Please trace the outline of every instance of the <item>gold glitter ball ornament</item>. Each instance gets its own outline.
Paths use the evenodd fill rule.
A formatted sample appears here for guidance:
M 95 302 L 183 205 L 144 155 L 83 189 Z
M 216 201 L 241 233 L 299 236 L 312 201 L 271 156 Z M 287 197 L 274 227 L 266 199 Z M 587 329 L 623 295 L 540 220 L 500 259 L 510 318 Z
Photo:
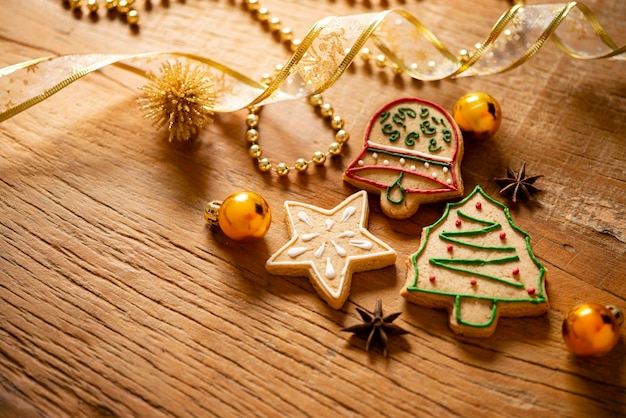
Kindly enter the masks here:
M 208 66 L 200 65 L 193 66 L 187 62 L 183 63 L 176 61 L 172 63 L 167 61 L 162 64 L 159 76 L 148 72 L 149 83 L 139 88 L 145 93 L 138 101 L 142 109 L 147 111 L 145 117 L 151 119 L 158 129 L 166 125 L 169 131 L 169 140 L 187 140 L 193 137 L 206 124 L 212 122 L 213 109 L 216 95 L 215 81 Z
M 568 311 L 564 319 L 562 327 L 562 333 L 564 341 L 568 348 L 577 356 L 601 356 L 606 354 L 615 347 L 619 340 L 619 329 L 622 322 L 623 324 L 623 315 L 620 309 L 614 306 L 605 306 L 594 303 L 584 303 L 573 308 Z

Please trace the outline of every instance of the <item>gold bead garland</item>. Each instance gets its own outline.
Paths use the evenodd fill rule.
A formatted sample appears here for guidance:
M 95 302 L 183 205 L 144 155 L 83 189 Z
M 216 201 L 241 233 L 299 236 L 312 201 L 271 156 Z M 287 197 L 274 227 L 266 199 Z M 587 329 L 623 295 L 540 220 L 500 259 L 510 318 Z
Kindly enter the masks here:
M 300 173 L 307 171 L 308 167 L 313 164 L 319 166 L 323 166 L 328 157 L 340 155 L 343 146 L 349 139 L 349 134 L 343 129 L 345 124 L 344 119 L 334 113 L 334 108 L 328 103 L 324 103 L 322 95 L 318 94 L 309 97 L 309 103 L 317 109 L 322 117 L 329 120 L 331 127 L 335 132 L 335 140 L 329 144 L 326 152 L 320 151 L 315 151 L 310 159 L 298 158 L 291 166 L 283 162 L 274 165 L 269 158 L 263 156 L 263 150 L 258 143 L 260 136 L 258 128 L 259 116 L 257 107 L 251 107 L 245 122 L 247 127 L 246 139 L 250 145 L 248 152 L 249 156 L 256 160 L 258 169 L 263 172 L 275 171 L 278 176 L 284 177 L 294 170 Z M 278 39 L 293 53 L 301 43 L 300 39 L 295 38 L 292 30 L 288 27 L 283 26 L 281 19 L 271 15 L 269 9 L 261 6 L 258 0 L 244 0 L 246 7 L 255 17 L 260 24 L 266 24 L 270 31 L 278 35 Z M 268 86 L 272 80 L 271 74 L 264 74 L 261 81 Z M 275 75 L 282 70 L 282 66 L 278 65 L 275 69 Z
M 335 156 L 340 155 L 344 144 L 349 140 L 349 134 L 343 129 L 345 124 L 343 118 L 334 114 L 334 108 L 328 103 L 324 103 L 322 96 L 318 94 L 310 97 L 309 101 L 320 113 L 323 118 L 328 119 L 331 127 L 335 132 L 335 140 L 329 144 L 326 152 L 320 151 L 315 151 L 310 159 L 298 158 L 291 166 L 283 162 L 279 163 L 275 166 L 268 158 L 263 156 L 263 151 L 259 144 L 260 134 L 258 129 L 259 119 L 259 108 L 255 107 L 249 108 L 249 113 L 245 121 L 247 128 L 245 136 L 247 141 L 250 145 L 248 152 L 249 156 L 256 160 L 259 170 L 263 172 L 269 172 L 273 170 L 280 176 L 286 176 L 293 170 L 300 172 L 305 172 L 311 164 L 319 166 L 323 165 L 329 156 Z
M 295 38 L 294 34 L 291 28 L 284 26 L 280 18 L 272 15 L 268 8 L 261 6 L 259 0 L 243 0 L 243 4 L 261 25 L 266 25 L 270 32 L 277 35 L 279 42 L 283 43 L 290 52 L 295 52 L 301 43 L 300 39 Z M 62 0 L 72 10 L 79 10 L 85 5 L 91 14 L 97 13 L 100 8 L 104 8 L 109 12 L 116 12 L 121 14 L 131 26 L 137 27 L 139 23 L 139 15 L 138 10 L 132 7 L 136 0 L 88 0 L 85 2 L 82 0 Z M 363 61 L 367 63 L 373 60 L 378 68 L 384 69 L 390 67 L 393 75 L 400 75 L 404 72 L 403 69 L 392 63 L 390 64 L 386 56 L 382 54 L 374 56 L 368 48 L 363 48 L 360 54 Z M 150 5 L 150 0 L 144 0 L 146 5 Z
M 349 133 L 344 129 L 345 123 L 342 117 L 335 115 L 334 109 L 331 104 L 324 102 L 323 97 L 319 94 L 309 96 L 309 103 L 314 106 L 323 118 L 328 120 L 331 128 L 335 131 L 335 140 L 329 144 L 326 152 L 320 151 L 315 151 L 310 159 L 298 158 L 291 166 L 283 162 L 279 163 L 275 166 L 268 158 L 263 156 L 263 151 L 259 144 L 260 134 L 258 127 L 260 119 L 258 107 L 250 107 L 248 116 L 246 117 L 245 122 L 247 129 L 245 136 L 246 140 L 250 145 L 248 149 L 249 156 L 255 160 L 260 171 L 265 172 L 269 172 L 273 170 L 281 177 L 286 176 L 293 170 L 302 173 L 306 171 L 311 164 L 319 166 L 323 165 L 329 156 L 337 156 L 341 153 L 343 146 L 349 139 Z M 271 76 L 265 73 L 262 78 L 262 82 L 267 85 L 271 82 Z M 281 72 L 282 66 L 278 65 L 276 68 L 276 73 Z
M 280 18 L 271 15 L 269 9 L 261 6 L 258 0 L 244 0 L 244 3 L 247 8 L 261 25 L 267 25 L 269 31 L 278 35 L 279 41 L 283 43 L 291 52 L 295 52 L 302 40 L 295 38 L 292 30 L 288 27 L 284 27 Z
M 88 0 L 85 2 L 82 0 L 61 0 L 71 11 L 80 11 L 84 5 L 90 14 L 96 14 L 101 7 L 109 13 L 118 13 L 123 16 L 126 22 L 133 27 L 137 27 L 139 23 L 139 14 L 138 10 L 132 7 L 136 0 Z M 150 4 L 150 0 L 145 0 L 146 5 Z

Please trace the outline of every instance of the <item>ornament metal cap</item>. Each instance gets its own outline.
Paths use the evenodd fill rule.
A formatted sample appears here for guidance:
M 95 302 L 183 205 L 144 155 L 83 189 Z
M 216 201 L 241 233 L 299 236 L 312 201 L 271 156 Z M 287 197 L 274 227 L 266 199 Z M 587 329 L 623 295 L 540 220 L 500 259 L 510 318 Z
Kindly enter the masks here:
M 222 202 L 218 200 L 213 200 L 208 203 L 205 207 L 204 212 L 204 217 L 206 222 L 212 226 L 218 225 L 218 220 L 219 212 Z

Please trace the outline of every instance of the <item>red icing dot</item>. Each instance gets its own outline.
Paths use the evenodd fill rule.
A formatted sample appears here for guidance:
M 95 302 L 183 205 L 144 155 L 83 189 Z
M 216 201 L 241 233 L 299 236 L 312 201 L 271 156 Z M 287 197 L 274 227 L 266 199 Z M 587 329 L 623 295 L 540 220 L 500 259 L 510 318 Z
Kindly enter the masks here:
M 482 208 L 482 204 L 480 201 L 478 203 L 477 201 L 475 205 L 476 209 L 480 210 Z
M 452 252 L 453 251 L 453 247 L 451 244 L 447 246 L 447 250 L 448 252 Z
M 535 294 L 536 291 L 535 288 L 528 288 L 527 291 L 529 295 L 531 295 Z
M 506 238 L 506 234 L 505 232 L 501 232 L 499 236 L 500 238 L 500 239 L 504 240 Z
M 456 219 L 458 220 L 455 221 L 455 225 L 458 227 L 460 227 L 462 224 L 461 220 Z
M 474 278 L 472 278 L 470 282 L 472 284 L 470 285 L 475 285 L 477 284 L 477 280 Z
M 435 276 L 433 275 L 432 274 L 429 278 L 430 282 L 434 282 L 435 280 Z
M 515 268 L 512 272 L 513 275 L 518 275 L 520 272 L 519 268 Z

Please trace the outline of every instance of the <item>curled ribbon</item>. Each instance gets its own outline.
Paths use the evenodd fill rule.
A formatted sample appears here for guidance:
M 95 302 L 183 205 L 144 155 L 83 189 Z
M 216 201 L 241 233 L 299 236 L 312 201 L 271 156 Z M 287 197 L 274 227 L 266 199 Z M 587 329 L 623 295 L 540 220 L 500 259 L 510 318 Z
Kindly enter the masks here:
M 178 52 L 162 52 L 116 55 L 84 54 L 40 58 L 0 69 L 0 91 L 5 92 L 0 99 L 0 123 L 42 101 L 89 73 L 113 65 L 147 77 L 151 63 L 159 59 L 184 58 L 202 63 L 221 73 L 223 89 L 217 94 L 213 112 L 231 112 L 254 105 L 263 105 L 279 101 L 291 100 L 322 92 L 332 86 L 348 67 L 369 40 L 398 68 L 416 79 L 430 81 L 453 77 L 487 75 L 507 71 L 522 65 L 538 52 L 549 38 L 569 56 L 579 59 L 611 59 L 626 60 L 626 45 L 617 45 L 586 6 L 576 1 L 562 4 L 532 5 L 515 4 L 500 17 L 484 41 L 476 46 L 470 54 L 453 54 L 440 40 L 413 15 L 403 10 L 388 10 L 383 12 L 326 18 L 319 21 L 310 29 L 298 48 L 268 86 L 257 82 L 231 68 L 203 56 Z

